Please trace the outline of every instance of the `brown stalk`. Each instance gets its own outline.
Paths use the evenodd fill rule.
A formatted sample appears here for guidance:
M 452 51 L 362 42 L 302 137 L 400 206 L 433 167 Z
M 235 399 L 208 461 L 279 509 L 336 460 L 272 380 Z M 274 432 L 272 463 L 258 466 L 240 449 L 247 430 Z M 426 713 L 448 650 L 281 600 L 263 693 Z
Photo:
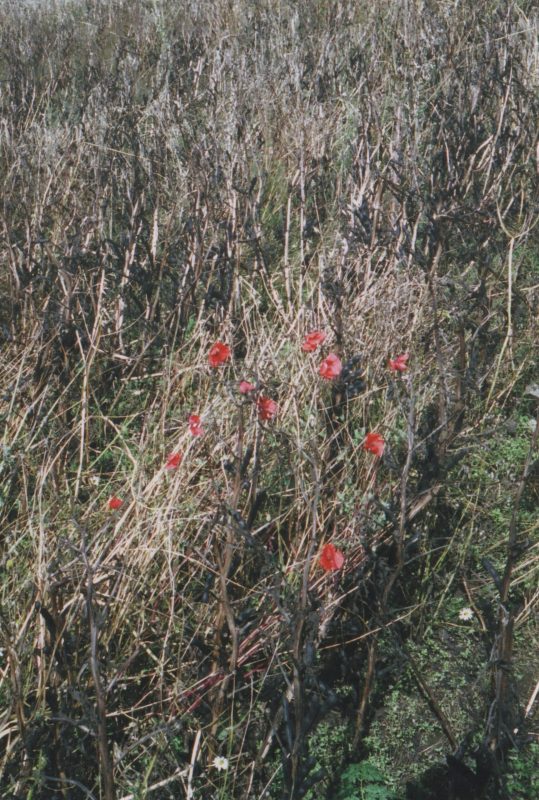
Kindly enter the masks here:
M 293 692 L 295 725 L 293 746 L 291 753 L 291 777 L 290 798 L 294 797 L 299 777 L 300 758 L 304 740 L 304 691 L 302 671 L 305 627 L 308 610 L 308 598 L 309 576 L 317 542 L 319 505 L 321 488 L 319 470 L 314 457 L 305 454 L 311 465 L 313 480 L 313 494 L 311 506 L 311 529 L 307 555 L 303 568 L 301 590 L 292 639 L 293 665 Z
M 396 564 L 387 580 L 380 603 L 380 611 L 383 616 L 387 617 L 389 600 L 391 592 L 404 568 L 404 542 L 407 522 L 410 518 L 409 514 L 407 490 L 410 470 L 413 458 L 415 437 L 415 404 L 412 383 L 408 380 L 407 444 L 407 453 L 406 460 L 401 473 L 400 490 L 400 509 L 398 529 L 395 533 L 396 553 Z M 382 628 L 372 635 L 374 636 L 369 641 L 366 674 L 356 717 L 355 730 L 353 742 L 353 748 L 356 750 L 364 733 L 369 698 L 374 684 L 378 638 Z
M 86 586 L 86 611 L 90 635 L 90 645 L 89 662 L 96 698 L 97 735 L 99 764 L 100 764 L 104 800 L 115 800 L 116 796 L 113 768 L 113 763 L 109 745 L 107 730 L 107 708 L 105 691 L 101 681 L 98 650 L 99 642 L 99 632 L 100 624 L 96 618 L 94 602 L 93 568 L 88 557 L 85 536 L 82 533 L 82 555 L 85 568 Z
M 231 639 L 231 646 L 228 667 L 228 673 L 220 683 L 219 688 L 212 711 L 213 722 L 211 728 L 212 736 L 216 735 L 220 719 L 223 704 L 230 681 L 235 674 L 237 665 L 239 643 L 238 632 L 229 595 L 228 582 L 233 556 L 237 545 L 235 528 L 228 520 L 228 512 L 226 507 L 223 512 L 225 517 L 226 533 L 226 540 L 223 554 L 220 553 L 218 543 L 216 543 L 216 555 L 221 593 L 221 604 L 216 622 L 217 640 L 217 649 L 222 639 L 223 626 L 226 622 Z M 241 492 L 244 431 L 243 405 L 239 409 L 236 454 L 236 469 L 231 500 L 232 511 L 237 511 Z M 217 653 L 213 666 L 213 672 L 219 668 L 219 659 Z
M 493 666 L 494 698 L 489 711 L 486 729 L 486 739 L 489 749 L 499 757 L 503 757 L 503 751 L 507 746 L 508 732 L 513 729 L 514 713 L 511 707 L 510 692 L 512 688 L 511 676 L 514 628 L 514 612 L 508 605 L 510 595 L 512 575 L 520 552 L 518 541 L 518 518 L 523 492 L 527 482 L 533 455 L 539 439 L 539 407 L 535 419 L 535 427 L 528 452 L 514 498 L 507 542 L 505 567 L 500 589 L 500 602 L 497 633 L 490 660 Z

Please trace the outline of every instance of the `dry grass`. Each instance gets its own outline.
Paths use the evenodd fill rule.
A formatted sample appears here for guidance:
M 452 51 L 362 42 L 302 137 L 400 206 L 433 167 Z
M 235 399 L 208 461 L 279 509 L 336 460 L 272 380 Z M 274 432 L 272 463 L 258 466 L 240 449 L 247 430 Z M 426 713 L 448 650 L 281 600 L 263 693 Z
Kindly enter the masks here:
M 524 625 L 537 613 L 537 525 L 530 512 L 537 494 L 532 435 L 522 430 L 537 401 L 523 390 L 533 377 L 537 338 L 537 18 L 533 3 L 304 3 L 226 3 L 122 2 L 10 3 L 0 3 L 2 105 L 0 155 L 3 183 L 0 254 L 1 417 L 1 578 L 0 751 L 7 798 L 160 797 L 334 797 L 342 765 L 366 757 L 364 736 L 400 671 L 382 652 L 419 640 L 431 626 L 444 625 L 444 601 L 459 597 L 477 612 L 477 649 L 494 647 L 482 720 L 448 721 L 423 675 L 416 678 L 448 749 L 462 759 L 472 733 L 491 755 L 491 797 L 503 797 L 503 762 L 520 709 L 501 663 L 511 659 L 514 623 Z M 329 714 L 338 714 L 349 726 L 332 774 L 318 772 L 309 758 L 310 739 Z M 496 480 L 477 459 L 513 436 L 516 449 L 504 451 L 513 478 Z M 260 422 L 254 400 L 237 392 L 243 378 L 280 406 L 276 420 Z M 326 353 L 335 351 L 356 375 L 331 385 L 317 374 Z M 326 541 L 346 553 L 340 573 L 324 574 L 317 559 Z M 206 355 L 216 339 L 231 345 L 232 361 L 212 370 Z M 363 450 L 364 433 L 376 430 L 389 443 L 381 460 Z M 321 352 L 302 352 L 303 335 L 314 328 L 328 332 Z M 410 352 L 409 372 L 394 376 L 387 357 Z M 191 412 L 203 419 L 204 436 L 193 438 L 186 423 Z M 220 774 L 210 764 L 217 754 L 228 756 L 230 769 Z M 164 469 L 170 452 L 184 453 L 178 470 Z M 106 506 L 112 494 L 125 501 L 115 513 Z

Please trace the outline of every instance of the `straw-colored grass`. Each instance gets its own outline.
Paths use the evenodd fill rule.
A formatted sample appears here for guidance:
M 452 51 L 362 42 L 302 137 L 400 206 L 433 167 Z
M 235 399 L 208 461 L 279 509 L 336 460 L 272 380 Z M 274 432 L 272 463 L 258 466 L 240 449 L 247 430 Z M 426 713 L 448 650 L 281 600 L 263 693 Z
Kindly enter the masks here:
M 475 790 L 503 798 L 507 753 L 537 734 L 536 676 L 531 666 L 537 609 L 537 377 L 537 12 L 532 2 L 259 2 L 0 2 L 0 159 L 3 189 L 0 210 L 0 521 L 0 774 L 5 798 L 334 798 L 348 799 L 344 768 L 378 759 L 373 785 L 404 798 L 406 781 L 425 779 L 407 790 L 431 798 L 427 769 L 436 766 L 437 798 L 455 791 L 456 769 L 476 750 L 488 769 L 475 768 Z M 424 706 L 428 730 L 398 734 L 403 686 Z M 320 363 L 330 352 L 340 356 L 345 371 L 333 382 L 319 376 Z M 345 554 L 342 569 L 325 572 L 319 557 L 328 542 Z M 453 659 L 469 662 L 469 695 L 459 676 L 435 665 Z M 216 340 L 229 345 L 232 358 L 215 368 L 207 360 Z M 316 353 L 302 350 L 304 335 L 318 329 L 327 337 Z M 382 458 L 364 448 L 369 431 L 385 437 Z M 276 417 L 261 420 L 257 403 L 264 396 L 278 403 Z M 409 352 L 406 371 L 391 371 L 387 359 Z M 188 415 L 200 415 L 204 435 L 192 436 Z M 472 607 L 469 638 L 457 612 Z M 241 379 L 255 384 L 254 393 L 239 393 Z M 166 469 L 172 453 L 184 456 L 176 469 Z M 229 759 L 226 771 L 212 765 L 216 755 Z

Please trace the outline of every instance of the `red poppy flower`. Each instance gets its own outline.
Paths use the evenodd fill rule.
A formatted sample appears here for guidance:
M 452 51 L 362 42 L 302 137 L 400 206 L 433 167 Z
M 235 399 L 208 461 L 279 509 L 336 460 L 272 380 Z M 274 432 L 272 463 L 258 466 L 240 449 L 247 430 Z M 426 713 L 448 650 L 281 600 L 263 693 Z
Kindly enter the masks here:
M 363 448 L 368 451 L 374 454 L 378 457 L 382 457 L 385 447 L 385 440 L 379 433 L 371 432 L 367 434 L 363 444 Z
M 325 341 L 326 337 L 326 333 L 322 331 L 313 331 L 305 336 L 301 349 L 306 352 L 313 352 Z
M 176 469 L 181 463 L 183 456 L 181 453 L 173 453 L 169 455 L 169 456 L 167 461 L 165 465 L 165 469 L 170 471 Z
M 408 367 L 407 363 L 409 358 L 409 353 L 405 353 L 398 356 L 394 359 L 389 359 L 388 364 L 390 369 L 396 372 L 401 372 L 405 371 Z
M 189 427 L 190 431 L 193 436 L 199 436 L 203 435 L 203 429 L 201 423 L 201 419 L 199 415 L 191 414 L 188 419 Z
M 332 543 L 327 543 L 322 549 L 319 561 L 321 567 L 326 571 L 337 570 L 343 566 L 344 562 L 344 556 L 342 552 L 335 547 Z
M 116 496 L 113 496 L 109 499 L 108 504 L 108 508 L 111 510 L 117 510 L 122 506 L 124 501 L 120 498 Z
M 258 416 L 261 421 L 265 421 L 270 420 L 276 415 L 278 410 L 278 406 L 276 402 L 270 398 L 264 397 L 259 397 L 257 401 Z
M 324 379 L 331 380 L 337 378 L 340 374 L 342 370 L 342 362 L 336 354 L 330 353 L 322 363 L 319 368 L 319 373 Z
M 239 392 L 242 394 L 247 394 L 255 390 L 256 386 L 252 384 L 245 380 L 242 380 L 239 385 Z
M 216 367 L 226 362 L 230 358 L 231 354 L 230 347 L 222 342 L 218 341 L 210 348 L 208 355 L 209 366 Z

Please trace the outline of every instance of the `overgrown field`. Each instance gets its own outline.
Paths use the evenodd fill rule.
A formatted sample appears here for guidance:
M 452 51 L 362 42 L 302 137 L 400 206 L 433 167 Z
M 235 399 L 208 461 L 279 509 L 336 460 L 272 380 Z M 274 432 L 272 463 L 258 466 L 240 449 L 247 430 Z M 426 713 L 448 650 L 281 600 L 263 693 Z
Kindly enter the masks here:
M 539 13 L 534 0 L 69 0 L 0 0 L 0 797 L 15 800 L 236 800 L 474 800 L 533 800 L 538 797 L 539 491 L 538 417 L 539 269 Z

